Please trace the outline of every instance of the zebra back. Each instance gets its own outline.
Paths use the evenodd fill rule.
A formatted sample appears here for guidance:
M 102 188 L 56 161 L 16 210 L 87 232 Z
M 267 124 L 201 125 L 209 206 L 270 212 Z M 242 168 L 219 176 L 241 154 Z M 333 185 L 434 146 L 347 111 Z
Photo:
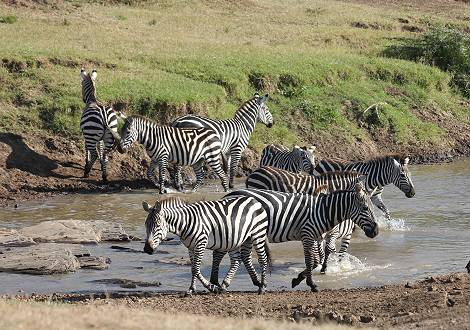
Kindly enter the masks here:
M 313 171 L 314 165 L 314 152 L 316 148 L 315 146 L 308 147 L 303 147 L 295 146 L 291 151 L 284 147 L 280 147 L 275 145 L 268 145 L 263 150 L 260 162 L 260 166 L 271 166 L 275 167 L 296 173 L 303 171 L 310 173 Z

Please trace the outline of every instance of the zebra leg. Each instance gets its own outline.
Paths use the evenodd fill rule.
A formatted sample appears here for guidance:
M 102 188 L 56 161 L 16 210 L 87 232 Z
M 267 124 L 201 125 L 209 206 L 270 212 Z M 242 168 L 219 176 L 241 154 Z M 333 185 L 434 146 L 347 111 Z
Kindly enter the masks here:
M 107 175 L 107 171 L 108 155 L 108 151 L 104 150 L 102 155 L 101 158 L 101 162 L 102 178 L 102 182 L 106 184 L 107 182 L 108 184 Z
M 234 186 L 234 180 L 238 166 L 238 164 L 241 158 L 241 150 L 237 149 L 233 151 L 232 150 L 230 157 L 230 163 L 228 175 L 229 177 L 229 187 L 231 190 Z
M 192 254 L 193 254 L 191 262 L 192 280 L 191 285 L 188 291 L 188 294 L 191 294 L 195 292 L 195 279 L 197 278 L 204 286 L 207 289 L 211 292 L 218 292 L 218 287 L 211 283 L 202 275 L 201 270 L 201 264 L 203 257 L 206 245 L 207 245 L 207 239 L 198 242 L 195 248 L 193 249 Z
M 257 252 L 258 259 L 261 269 L 261 280 L 260 285 L 258 290 L 258 294 L 265 294 L 267 285 L 266 280 L 266 276 L 268 265 L 268 260 L 266 248 L 266 243 L 264 238 L 262 239 L 255 240 L 253 244 L 256 252 Z
M 339 261 L 341 261 L 344 256 L 345 252 L 346 253 L 350 243 L 351 237 L 353 235 L 349 234 L 345 236 L 342 239 L 341 243 L 341 247 L 338 255 L 339 257 Z
M 197 277 L 195 276 L 193 271 L 194 259 L 194 254 L 192 250 L 190 249 L 188 249 L 189 256 L 192 267 L 191 269 L 192 273 L 191 283 L 189 288 L 186 293 L 186 296 L 189 296 L 196 292 L 196 281 Z
M 89 149 L 88 151 L 89 159 L 86 164 L 85 166 L 84 173 L 84 178 L 88 178 L 92 168 L 95 162 L 98 157 L 98 154 L 95 145 L 95 148 L 93 149 Z
M 160 157 L 159 162 L 159 185 L 160 183 L 159 193 L 162 194 L 167 193 L 167 189 L 165 187 L 166 176 L 168 163 L 168 157 L 165 155 L 164 155 Z
M 226 253 L 221 251 L 213 251 L 213 256 L 211 274 L 210 282 L 215 285 L 220 286 L 218 279 L 219 271 L 219 267 L 222 260 Z
M 259 288 L 260 286 L 261 288 L 261 283 L 258 277 L 258 275 L 253 265 L 252 260 L 251 249 L 252 251 L 252 244 L 251 240 L 249 240 L 242 244 L 241 249 L 241 257 L 246 269 L 249 274 L 253 284 Z
M 158 166 L 158 163 L 155 161 L 151 161 L 149 168 L 147 171 L 147 177 L 157 188 L 158 186 L 158 184 L 155 175 L 155 171 Z
M 324 256 L 323 248 L 321 242 L 315 241 L 314 241 L 312 249 L 314 257 L 314 262 L 313 269 L 315 269 L 323 258 Z M 297 278 L 293 278 L 291 283 L 292 287 L 293 288 L 294 288 L 299 285 L 302 281 L 306 279 L 306 275 L 307 271 L 305 268 L 301 273 L 298 274 Z
M 312 274 L 314 262 L 313 247 L 315 240 L 311 238 L 307 237 L 306 237 L 302 239 L 303 249 L 304 247 L 304 252 L 306 267 L 305 272 L 306 282 L 309 287 L 310 287 L 312 292 L 317 292 L 319 291 L 316 285 L 313 281 Z
M 220 179 L 225 192 L 229 190 L 229 188 L 227 180 L 227 176 L 225 172 L 223 170 L 221 162 L 221 155 L 217 156 L 219 157 L 215 157 L 206 159 L 208 164 L 217 175 Z
M 174 180 L 174 184 L 175 188 L 179 191 L 182 191 L 183 189 L 183 182 L 182 178 L 181 173 L 182 166 L 177 166 L 179 165 L 175 166 Z
M 204 174 L 203 163 L 204 162 L 200 161 L 193 165 L 193 168 L 196 175 L 196 181 L 195 185 L 192 190 L 194 192 L 198 190 L 199 188 L 203 183 L 204 179 Z
M 237 250 L 229 252 L 231 265 L 229 270 L 222 283 L 221 290 L 224 293 L 229 286 L 231 282 L 231 281 L 235 275 L 240 263 L 241 259 L 241 257 L 240 250 Z
M 391 219 L 389 210 L 388 209 L 384 203 L 381 196 L 381 193 L 371 197 L 371 200 L 373 204 L 383 212 L 387 220 L 389 220 Z
M 339 232 L 334 230 L 332 232 L 328 233 L 327 234 L 325 238 L 325 255 L 323 261 L 322 267 L 320 272 L 321 274 L 325 274 L 327 268 L 327 264 L 328 260 L 330 254 L 336 252 L 336 240 L 338 237 Z

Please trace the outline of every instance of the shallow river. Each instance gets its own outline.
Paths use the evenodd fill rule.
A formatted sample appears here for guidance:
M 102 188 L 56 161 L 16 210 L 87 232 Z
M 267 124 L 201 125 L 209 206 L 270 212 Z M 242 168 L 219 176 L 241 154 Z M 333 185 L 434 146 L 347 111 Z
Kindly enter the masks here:
M 375 214 L 380 215 L 380 235 L 374 239 L 368 239 L 360 230 L 356 230 L 349 249 L 350 254 L 339 264 L 334 257 L 330 258 L 328 273 L 322 276 L 316 269 L 314 279 L 321 288 L 332 288 L 362 286 L 377 286 L 421 278 L 428 275 L 463 270 L 470 257 L 470 159 L 442 165 L 411 166 L 412 177 L 417 195 L 411 199 L 406 198 L 396 187 L 390 186 L 385 189 L 384 200 L 391 211 L 392 221 L 386 221 L 378 209 Z M 88 247 L 94 255 L 110 256 L 112 262 L 108 270 L 81 270 L 67 275 L 40 276 L 0 273 L 0 293 L 33 292 L 53 292 L 126 291 L 117 286 L 97 284 L 95 280 L 117 278 L 144 281 L 159 281 L 163 284 L 157 288 L 143 288 L 149 290 L 164 291 L 187 290 L 190 279 L 190 266 L 177 264 L 173 261 L 187 260 L 187 249 L 174 241 L 170 244 L 161 245 L 160 250 L 165 252 L 149 255 L 142 253 L 121 252 L 110 248 L 114 244 L 142 250 L 142 242 L 122 243 L 106 243 Z M 142 199 L 153 203 L 157 192 L 148 190 L 115 194 L 99 194 L 63 196 L 44 202 L 25 202 L 17 209 L 10 208 L 0 209 L 0 227 L 17 228 L 48 220 L 70 219 L 85 220 L 102 220 L 119 222 L 131 233 L 143 237 L 145 216 L 141 206 Z M 268 280 L 269 290 L 290 289 L 290 281 L 304 266 L 303 255 L 300 243 L 271 244 L 274 261 L 272 273 Z M 242 265 L 231 286 L 230 290 L 255 290 Z M 219 187 L 216 182 L 212 182 L 199 193 L 184 196 L 193 200 L 202 198 L 215 199 L 224 194 L 215 192 Z M 211 253 L 207 250 L 202 270 L 204 275 L 209 276 Z M 222 271 L 226 270 L 228 260 L 224 260 Z M 306 290 L 307 286 L 303 284 L 295 289 Z M 198 290 L 203 288 L 198 282 Z

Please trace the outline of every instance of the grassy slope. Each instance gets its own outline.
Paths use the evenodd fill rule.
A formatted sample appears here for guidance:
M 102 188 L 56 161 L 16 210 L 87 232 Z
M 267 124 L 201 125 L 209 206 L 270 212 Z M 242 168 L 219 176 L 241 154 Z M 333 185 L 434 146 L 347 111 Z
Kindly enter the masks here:
M 431 4 L 406 5 L 368 5 L 366 1 L 257 1 L 245 0 L 240 2 L 219 0 L 203 1 L 182 0 L 177 2 L 167 1 L 154 1 L 142 6 L 105 6 L 83 1 L 72 1 L 55 9 L 51 7 L 29 8 L 0 5 L 0 15 L 18 15 L 17 23 L 0 25 L 0 60 L 0 130 L 20 132 L 40 128 L 78 139 L 80 135 L 78 124 L 83 105 L 81 100 L 79 70 L 81 66 L 98 68 L 98 96 L 104 101 L 125 104 L 131 111 L 154 117 L 163 123 L 188 111 L 220 118 L 230 118 L 239 104 L 250 97 L 255 89 L 261 88 L 273 97 L 269 105 L 275 117 L 276 125 L 271 129 L 259 126 L 251 143 L 258 151 L 267 141 L 289 145 L 301 142 L 317 142 L 326 154 L 348 153 L 351 157 L 377 152 L 377 147 L 414 152 L 453 148 L 455 143 L 446 130 L 432 119 L 435 114 L 470 125 L 468 105 L 449 86 L 449 75 L 431 67 L 410 62 L 380 57 L 381 51 L 397 37 L 408 37 L 416 34 L 403 30 L 406 24 L 426 29 L 429 24 L 448 22 L 470 29 L 470 11 L 468 5 L 451 1 L 435 1 Z M 377 102 L 387 102 L 379 110 L 378 118 L 371 112 L 361 115 L 365 108 Z M 332 140 L 336 147 L 327 152 Z M 359 23 L 370 28 L 353 27 Z M 407 19 L 411 23 L 402 23 L 399 19 Z M 346 146 L 366 146 L 352 149 Z

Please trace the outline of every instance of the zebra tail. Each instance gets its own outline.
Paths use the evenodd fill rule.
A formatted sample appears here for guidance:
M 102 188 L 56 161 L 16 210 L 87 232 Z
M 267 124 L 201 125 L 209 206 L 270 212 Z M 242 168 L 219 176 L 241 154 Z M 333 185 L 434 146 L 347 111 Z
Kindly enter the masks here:
M 223 170 L 227 176 L 227 178 L 231 175 L 228 172 L 228 166 L 229 166 L 228 164 L 226 154 L 225 156 L 222 152 L 221 154 L 222 166 Z
M 268 241 L 266 238 L 265 243 L 265 251 L 267 256 L 267 260 L 268 268 L 270 276 L 272 275 L 271 269 L 272 271 L 273 262 L 271 250 L 268 243 Z

